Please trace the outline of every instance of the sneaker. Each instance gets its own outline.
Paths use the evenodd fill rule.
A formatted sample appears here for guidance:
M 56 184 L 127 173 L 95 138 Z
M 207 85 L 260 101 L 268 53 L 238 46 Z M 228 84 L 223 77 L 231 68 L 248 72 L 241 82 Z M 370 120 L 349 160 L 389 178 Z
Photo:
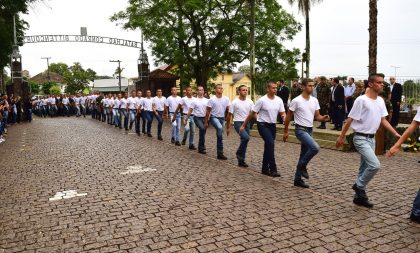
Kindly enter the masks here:
M 217 157 L 217 159 L 222 160 L 227 160 L 227 158 L 228 157 L 224 156 L 224 154 L 218 154 Z
M 181 144 L 184 145 L 186 144 L 186 140 L 182 140 Z
M 238 166 L 241 167 L 246 168 L 250 166 L 244 161 L 238 161 Z
M 410 219 L 410 220 L 416 223 L 419 223 L 420 225 L 420 216 L 417 216 L 412 213 L 411 212 Z
M 295 180 L 294 182 L 294 186 L 295 186 L 303 188 L 309 188 L 309 185 L 307 184 L 302 180 Z
M 171 143 L 174 144 L 175 143 L 175 139 L 173 138 L 171 138 Z
M 195 148 L 194 144 L 190 144 L 192 145 L 189 145 L 189 149 L 192 150 L 196 150 L 196 146 Z
M 309 179 L 309 175 L 307 169 L 308 168 L 304 168 L 300 169 L 301 171 L 302 178 L 303 177 L 307 179 Z
M 181 145 L 179 141 L 176 141 L 175 144 L 177 146 L 181 146 Z
M 358 188 L 356 184 L 355 183 L 352 187 L 352 188 L 355 192 L 356 195 L 355 196 L 353 200 L 353 203 L 357 205 L 362 206 L 369 208 L 372 208 L 374 205 L 371 203 L 370 203 L 366 194 L 365 190 Z
M 158 136 L 158 140 L 162 140 L 161 141 L 163 140 L 162 136 Z

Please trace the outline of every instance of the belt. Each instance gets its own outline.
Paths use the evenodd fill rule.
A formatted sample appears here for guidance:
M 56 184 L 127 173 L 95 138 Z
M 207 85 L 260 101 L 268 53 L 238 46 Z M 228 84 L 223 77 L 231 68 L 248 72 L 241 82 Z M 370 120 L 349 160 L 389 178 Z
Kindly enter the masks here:
M 353 133 L 356 135 L 365 137 L 370 138 L 374 138 L 375 136 L 375 134 L 368 134 L 357 132 Z
M 294 125 L 297 127 L 299 127 L 308 129 L 312 129 L 312 127 L 308 127 L 297 124 Z

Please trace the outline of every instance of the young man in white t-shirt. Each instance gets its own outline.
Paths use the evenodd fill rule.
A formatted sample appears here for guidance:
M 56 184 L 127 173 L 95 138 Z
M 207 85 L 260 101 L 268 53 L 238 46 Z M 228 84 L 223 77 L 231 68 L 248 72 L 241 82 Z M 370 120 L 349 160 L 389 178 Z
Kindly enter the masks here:
M 247 163 L 245 162 L 247 146 L 250 138 L 249 132 L 250 130 L 250 124 L 248 124 L 243 132 L 239 133 L 240 128 L 247 117 L 250 113 L 254 104 L 252 100 L 247 98 L 248 92 L 248 87 L 244 85 L 241 85 L 238 87 L 239 95 L 235 100 L 233 100 L 229 108 L 229 112 L 227 118 L 226 134 L 229 135 L 232 124 L 232 117 L 233 119 L 233 124 L 236 131 L 240 136 L 240 144 L 236 152 L 236 156 L 238 161 L 238 167 L 249 167 Z
M 166 108 L 169 113 L 169 118 L 172 120 L 175 116 L 175 122 L 174 120 L 171 126 L 171 143 L 175 143 L 176 146 L 181 146 L 180 141 L 179 143 L 179 138 L 181 123 L 181 115 L 178 111 L 175 115 L 176 110 L 181 102 L 181 97 L 178 96 L 176 87 L 172 87 L 171 90 L 171 96 L 169 96 L 166 100 Z
M 179 104 L 175 114 L 182 110 L 182 112 L 184 120 L 184 126 L 185 124 L 183 138 L 181 142 L 182 145 L 185 145 L 189 133 L 189 149 L 193 150 L 197 150 L 196 149 L 194 145 L 194 140 L 195 126 L 193 122 L 193 116 L 190 115 L 189 121 L 186 121 L 187 115 L 192 102 L 193 102 L 194 98 L 192 96 L 192 88 L 190 87 L 186 87 L 185 92 L 186 96 L 185 96 L 181 99 L 181 103 Z M 175 121 L 175 116 L 172 120 L 172 122 Z
M 154 116 L 153 109 L 153 99 L 151 96 L 151 92 L 150 90 L 146 90 L 146 97 L 142 99 L 144 100 L 141 102 L 143 102 L 142 107 L 145 110 L 141 113 L 144 113 L 147 121 L 147 136 L 152 138 L 151 129 Z
M 227 158 L 224 154 L 223 149 L 223 129 L 226 115 L 229 109 L 230 102 L 228 97 L 223 96 L 223 87 L 221 84 L 217 84 L 215 88 L 215 96 L 209 99 L 207 107 L 205 122 L 205 128 L 208 128 L 209 123 L 216 129 L 217 143 L 217 159 L 222 160 L 227 160 Z
M 302 82 L 302 94 L 291 101 L 285 122 L 284 134 L 283 135 L 283 140 L 287 142 L 288 136 L 288 131 L 289 123 L 294 115 L 295 131 L 295 135 L 301 143 L 301 151 L 299 160 L 297 164 L 294 180 L 294 185 L 303 188 L 309 188 L 309 185 L 303 181 L 302 177 L 309 179 L 309 176 L 307 170 L 307 166 L 311 159 L 319 152 L 320 148 L 312 136 L 313 130 L 313 125 L 314 117 L 317 121 L 324 122 L 329 121 L 329 115 L 322 116 L 319 111 L 320 107 L 318 100 L 314 97 L 312 95 L 314 87 L 314 82 L 309 79 L 304 79 Z
M 122 95 L 120 92 L 115 100 L 114 98 L 113 105 L 113 110 L 114 126 L 117 127 L 122 128 L 121 123 L 120 107 L 121 103 Z
M 128 93 L 126 92 L 124 92 L 124 97 L 121 99 L 120 104 L 120 118 L 121 122 L 123 117 L 124 117 L 124 127 L 127 132 L 128 130 Z
M 131 95 L 132 96 L 127 99 L 127 105 L 129 114 L 128 119 L 129 117 L 129 125 L 128 123 L 129 130 L 132 130 L 132 127 L 135 121 L 137 111 L 136 102 L 136 91 L 132 91 Z
M 163 140 L 162 135 L 163 117 L 165 109 L 166 97 L 162 96 L 162 89 L 157 89 L 156 92 L 156 96 L 154 97 L 153 104 L 153 108 L 155 116 L 158 122 L 157 132 L 158 134 L 158 140 Z
M 136 134 L 140 136 L 140 127 L 141 121 L 143 117 L 143 107 L 142 109 L 143 102 L 142 91 L 138 90 L 140 91 L 137 91 L 136 104 L 136 112 L 135 127 Z M 145 119 L 143 122 L 143 128 L 145 124 Z
M 383 89 L 384 83 L 384 74 L 373 74 L 369 76 L 368 83 L 365 94 L 356 99 L 340 135 L 337 140 L 336 145 L 338 148 L 344 144 L 346 133 L 351 126 L 354 131 L 353 143 L 356 149 L 361 155 L 361 160 L 358 177 L 352 188 L 355 192 L 355 196 L 353 202 L 357 205 L 372 208 L 373 204 L 369 202 L 368 198 L 365 191 L 366 187 L 380 168 L 380 163 L 375 154 L 375 133 L 381 124 L 396 137 L 401 137 L 385 118 L 388 114 L 384 100 L 377 94 Z
M 411 135 L 419 126 L 420 128 L 420 106 L 419 108 L 418 106 L 416 115 L 413 120 L 409 127 L 407 128 L 400 138 L 391 148 L 387 153 L 387 157 L 390 157 L 394 155 L 399 151 L 400 147 Z M 420 188 L 415 199 L 413 205 L 411 213 L 410 218 L 413 222 L 420 223 Z
M 273 177 L 281 177 L 277 169 L 274 151 L 275 151 L 276 123 L 279 114 L 284 122 L 285 118 L 285 110 L 283 101 L 280 97 L 276 96 L 277 90 L 277 84 L 273 81 L 269 81 L 266 86 L 267 94 L 262 97 L 258 100 L 250 113 L 242 125 L 239 132 L 241 133 L 245 130 L 247 125 L 258 112 L 257 119 L 257 125 L 260 136 L 264 139 L 264 151 L 262 165 L 262 174 Z
M 208 100 L 204 95 L 204 90 L 203 86 L 197 86 L 197 96 L 192 102 L 190 106 L 189 110 L 187 114 L 186 121 L 187 122 L 189 121 L 192 116 L 194 118 L 192 118 L 199 131 L 198 152 L 201 154 L 206 154 L 205 139 L 206 129 L 204 125 L 205 121 L 206 112 L 207 108 Z

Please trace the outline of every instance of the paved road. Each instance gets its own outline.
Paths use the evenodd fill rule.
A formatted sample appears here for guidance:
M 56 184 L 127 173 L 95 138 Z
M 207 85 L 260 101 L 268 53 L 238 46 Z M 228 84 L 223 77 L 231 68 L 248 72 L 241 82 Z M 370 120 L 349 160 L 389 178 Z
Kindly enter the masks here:
M 127 133 L 91 119 L 76 118 L 36 119 L 31 125 L 23 124 L 10 128 L 7 142 L 0 145 L 0 252 L 241 252 L 420 252 L 420 226 L 412 224 L 407 218 L 420 181 L 418 157 L 402 154 L 391 160 L 381 158 L 383 167 L 368 189 L 369 197 L 377 205 L 371 210 L 352 205 L 352 185 L 357 172 L 358 154 L 323 149 L 309 166 L 311 189 L 299 189 L 291 184 L 300 146 L 295 144 L 278 142 L 276 157 L 282 177 L 274 179 L 259 174 L 263 145 L 260 138 L 250 140 L 249 157 L 250 169 L 237 168 L 234 154 L 239 141 L 235 132 L 226 141 L 228 161 L 216 161 L 215 131 L 211 128 L 207 135 L 207 156 L 188 150 L 186 146 L 176 147 L 168 142 L 169 124 L 164 125 L 165 141 Z

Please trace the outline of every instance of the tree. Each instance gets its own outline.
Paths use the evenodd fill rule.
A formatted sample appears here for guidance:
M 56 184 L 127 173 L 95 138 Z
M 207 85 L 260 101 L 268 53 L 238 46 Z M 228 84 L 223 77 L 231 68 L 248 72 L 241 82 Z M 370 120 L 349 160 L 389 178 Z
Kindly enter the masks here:
M 44 94 L 50 94 L 50 91 L 51 87 L 54 87 L 52 86 L 57 84 L 50 82 L 46 82 L 48 83 L 43 83 L 41 89 Z
M 57 95 L 61 94 L 61 90 L 59 86 L 57 85 L 53 85 L 49 90 L 49 94 Z
M 239 72 L 244 73 L 250 73 L 251 69 L 250 71 L 250 66 L 248 65 L 243 65 L 239 67 L 238 70 Z
M 320 2 L 323 0 L 289 0 L 289 4 L 293 4 L 297 3 L 299 11 L 304 14 L 305 20 L 305 30 L 306 38 L 305 55 L 305 59 L 303 59 L 306 63 L 306 78 L 309 78 L 310 74 L 310 16 L 309 18 L 310 11 L 312 4 L 317 3 L 315 2 Z
M 377 4 L 377 0 L 369 0 L 369 75 L 377 72 L 377 17 L 378 13 Z
M 139 1 L 135 0 L 129 0 L 129 7 L 125 10 L 114 15 L 110 20 L 124 22 L 123 27 L 127 29 L 141 28 L 146 40 L 150 41 L 157 62 L 175 64 L 181 67 L 181 79 L 184 73 L 192 72 L 197 83 L 207 88 L 208 80 L 216 74 L 221 69 L 232 69 L 236 64 L 248 59 L 250 54 L 249 35 L 249 18 L 249 8 L 244 8 L 249 0 L 210 0 L 206 1 L 190 0 L 163 1 L 151 0 Z M 284 53 L 296 54 L 297 50 L 288 50 L 281 45 L 284 40 L 291 40 L 300 28 L 300 24 L 278 4 L 276 0 L 266 0 L 256 3 L 255 15 L 256 19 L 255 32 L 256 64 L 263 68 L 273 66 L 267 63 L 283 62 L 291 59 L 296 60 L 297 56 L 285 59 L 281 58 Z M 267 52 L 273 53 L 272 57 L 266 57 Z M 284 63 L 285 66 L 295 65 L 296 61 L 292 64 Z
M 69 69 L 68 65 L 64 63 L 58 62 L 60 63 L 51 63 L 49 66 L 50 73 L 51 72 L 53 72 L 58 74 L 64 77 L 64 76 L 70 72 Z
M 66 93 L 72 93 L 81 92 L 86 88 L 87 88 L 90 81 L 94 81 L 96 76 L 96 72 L 89 68 L 85 70 L 81 65 L 80 63 L 76 62 L 76 63 L 68 68 L 69 71 L 64 74 L 64 78 L 65 78 L 67 84 L 66 89 Z
M 34 94 L 39 94 L 41 90 L 41 85 L 32 81 L 28 81 L 28 83 L 30 87 L 31 93 Z

